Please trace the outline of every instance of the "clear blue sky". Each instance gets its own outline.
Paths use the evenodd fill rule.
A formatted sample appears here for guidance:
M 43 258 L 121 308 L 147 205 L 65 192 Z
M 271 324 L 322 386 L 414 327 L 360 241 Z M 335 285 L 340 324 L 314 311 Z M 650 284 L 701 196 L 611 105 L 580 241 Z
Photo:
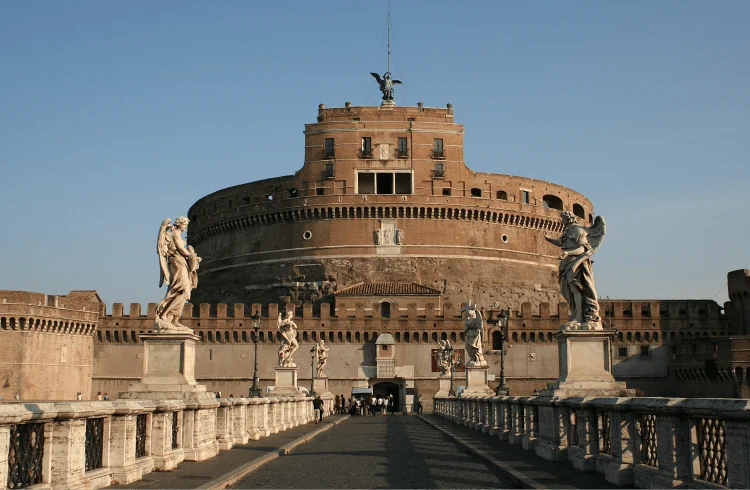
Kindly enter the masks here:
M 303 162 L 303 123 L 314 122 L 319 102 L 331 106 L 378 104 L 377 90 L 369 72 L 385 70 L 386 1 L 344 1 L 316 2 L 51 2 L 3 1 L 0 10 L 0 288 L 63 294 L 72 289 L 97 289 L 107 303 L 160 301 L 155 238 L 162 218 L 183 215 L 196 199 L 227 186 L 294 172 Z M 466 125 L 465 160 L 474 170 L 529 176 L 569 186 L 589 197 L 607 221 L 609 233 L 595 261 L 599 295 L 615 298 L 709 298 L 726 301 L 726 272 L 750 266 L 750 1 L 660 1 L 410 2 L 393 0 L 394 75 L 404 81 L 395 94 L 399 105 L 454 106 L 457 121 Z

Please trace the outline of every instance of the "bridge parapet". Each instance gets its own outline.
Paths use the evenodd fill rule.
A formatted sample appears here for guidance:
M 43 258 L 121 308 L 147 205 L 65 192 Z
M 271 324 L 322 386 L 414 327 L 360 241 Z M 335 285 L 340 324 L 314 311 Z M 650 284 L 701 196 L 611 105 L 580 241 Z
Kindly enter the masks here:
M 492 396 L 486 397 L 459 397 L 435 396 L 434 401 L 434 414 L 521 446 L 548 460 L 569 461 L 577 470 L 601 472 L 609 482 L 619 485 L 632 485 L 638 488 L 670 488 L 684 486 L 692 488 L 750 488 L 749 452 L 750 444 L 750 400 L 737 399 L 631 398 L 570 398 Z

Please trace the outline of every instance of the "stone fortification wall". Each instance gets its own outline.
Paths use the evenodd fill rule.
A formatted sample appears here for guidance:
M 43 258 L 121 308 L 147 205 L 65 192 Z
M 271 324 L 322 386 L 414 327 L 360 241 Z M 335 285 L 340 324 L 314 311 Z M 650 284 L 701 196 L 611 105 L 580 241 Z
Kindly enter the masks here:
M 273 385 L 278 345 L 275 320 L 280 309 L 293 308 L 301 346 L 294 357 L 299 369 L 300 384 L 307 387 L 310 377 L 309 349 L 313 343 L 323 338 L 331 349 L 326 369 L 331 391 L 349 393 L 352 386 L 366 386 L 373 373 L 367 369 L 375 365 L 375 340 L 380 333 L 391 333 L 396 341 L 396 364 L 404 369 L 400 376 L 414 379 L 415 390 L 427 394 L 437 391 L 437 372 L 432 372 L 432 352 L 438 339 L 449 338 L 457 349 L 463 349 L 463 324 L 459 306 L 446 302 L 440 316 L 428 305 L 422 312 L 413 304 L 401 304 L 394 298 L 390 318 L 382 318 L 377 304 L 337 302 L 336 309 L 326 303 L 316 306 L 307 302 L 301 306 L 253 303 L 248 309 L 244 304 L 186 305 L 182 323 L 194 329 L 201 339 L 196 351 L 196 378 L 213 390 L 228 394 L 245 394 L 253 373 L 253 332 L 251 315 L 260 310 L 264 318 L 259 332 L 258 355 L 262 386 Z M 667 382 L 673 347 L 680 339 L 722 335 L 732 331 L 714 301 L 644 301 L 612 300 L 602 304 L 606 323 L 617 329 L 614 348 L 615 375 L 650 394 L 669 395 L 676 389 Z M 525 302 L 519 310 L 515 310 L 509 323 L 509 344 L 506 348 L 506 372 L 516 393 L 528 394 L 554 380 L 558 374 L 557 345 L 552 336 L 567 316 L 567 304 L 553 310 L 547 302 L 536 308 Z M 140 333 L 152 330 L 156 304 L 149 304 L 143 313 L 140 304 L 131 304 L 129 315 L 125 315 L 123 304 L 114 304 L 110 315 L 101 317 L 95 343 L 93 391 L 108 392 L 111 396 L 142 375 Z M 499 374 L 499 351 L 497 318 L 498 310 L 486 309 L 485 315 L 488 331 L 486 354 L 493 374 Z
M 5 400 L 11 400 L 17 392 L 25 400 L 73 400 L 80 391 L 87 399 L 91 391 L 91 379 L 93 372 L 93 337 L 99 321 L 99 306 L 88 301 L 66 297 L 19 291 L 0 291 L 0 395 Z

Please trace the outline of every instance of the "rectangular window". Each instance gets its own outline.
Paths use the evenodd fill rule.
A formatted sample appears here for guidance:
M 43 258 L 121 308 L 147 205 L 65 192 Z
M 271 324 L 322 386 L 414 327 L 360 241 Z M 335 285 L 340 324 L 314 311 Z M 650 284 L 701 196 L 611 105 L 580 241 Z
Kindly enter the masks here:
M 333 158 L 335 155 L 335 151 L 334 138 L 325 138 L 324 151 L 324 158 Z
M 361 157 L 366 158 L 372 157 L 372 143 L 370 137 L 362 137 L 361 144 Z
M 320 196 L 325 195 L 325 188 L 316 188 L 316 196 Z
M 395 173 L 395 194 L 412 194 L 411 183 L 411 173 Z
M 445 175 L 444 168 L 444 164 L 442 163 L 436 163 L 434 167 L 434 169 L 433 174 L 435 178 L 443 178 Z
M 530 202 L 530 192 L 528 191 L 521 191 L 522 203 L 525 204 L 529 204 Z
M 443 188 L 442 193 L 443 196 L 451 196 L 451 188 Z
M 433 150 L 433 157 L 436 158 L 444 158 L 444 154 L 443 139 L 441 138 L 436 138 L 434 139 Z
M 399 137 L 398 140 L 398 151 L 397 156 L 400 158 L 404 158 L 408 156 L 408 139 L 405 137 Z
M 358 190 L 359 194 L 375 194 L 375 174 L 371 173 L 358 173 Z
M 334 167 L 334 163 L 326 163 L 325 165 L 324 174 L 324 178 L 327 179 L 333 179 L 335 175 Z
M 620 358 L 624 358 L 628 357 L 628 348 L 626 347 L 619 347 L 618 350 L 618 354 Z
M 650 350 L 649 346 L 641 346 L 640 351 L 641 358 L 642 357 L 648 357 L 650 354 Z
M 393 173 L 376 173 L 376 194 L 393 194 Z

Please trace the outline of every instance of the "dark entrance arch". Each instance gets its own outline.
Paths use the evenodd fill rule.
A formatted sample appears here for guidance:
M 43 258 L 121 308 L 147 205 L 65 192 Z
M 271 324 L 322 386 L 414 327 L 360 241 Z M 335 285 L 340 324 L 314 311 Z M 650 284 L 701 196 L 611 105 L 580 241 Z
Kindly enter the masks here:
M 400 387 L 398 384 L 391 382 L 380 382 L 373 385 L 373 396 L 377 398 L 382 397 L 386 397 L 392 395 L 393 405 L 389 405 L 388 410 L 390 412 L 400 412 L 401 407 L 400 400 Z

